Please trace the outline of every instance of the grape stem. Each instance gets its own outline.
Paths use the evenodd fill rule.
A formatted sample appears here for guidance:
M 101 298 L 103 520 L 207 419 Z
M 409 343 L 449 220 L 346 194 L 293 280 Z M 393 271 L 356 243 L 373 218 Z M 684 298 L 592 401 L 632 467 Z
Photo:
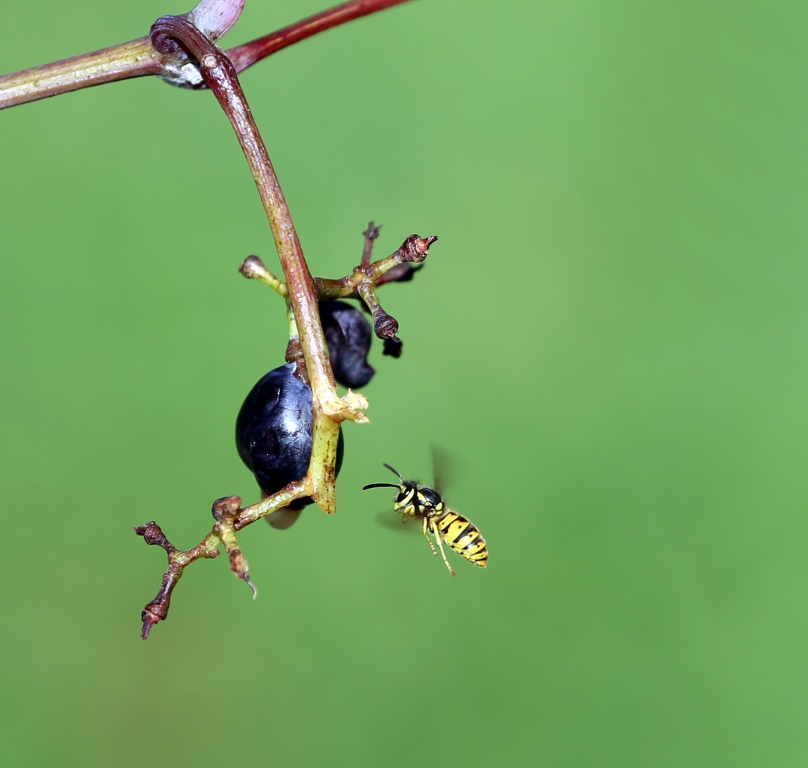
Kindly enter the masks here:
M 367 422 L 365 397 L 349 390 L 343 398 L 338 395 L 319 314 L 318 302 L 327 298 L 352 297 L 361 299 L 373 315 L 377 336 L 398 343 L 396 321 L 382 310 L 374 293 L 377 285 L 397 279 L 408 279 L 410 265 L 423 261 L 436 237 L 409 236 L 395 253 L 371 264 L 370 249 L 379 232 L 372 222 L 365 234 L 365 249 L 360 265 L 349 275 L 338 280 L 315 278 L 311 275 L 285 198 L 262 137 L 253 118 L 237 73 L 287 46 L 342 23 L 407 1 L 403 0 L 353 0 L 234 49 L 228 55 L 213 43 L 234 25 L 243 10 L 245 0 L 202 0 L 190 13 L 180 16 L 164 16 L 153 24 L 149 37 L 0 78 L 0 108 L 107 82 L 144 75 L 156 75 L 180 87 L 211 90 L 230 121 L 244 153 L 269 222 L 285 279 L 276 278 L 255 255 L 241 266 L 243 276 L 265 281 L 287 300 L 291 338 L 286 355 L 303 363 L 312 389 L 313 415 L 312 455 L 306 476 L 255 504 L 242 508 L 239 496 L 229 496 L 216 500 L 211 508 L 215 523 L 202 542 L 187 551 L 174 547 L 154 520 L 133 530 L 149 544 L 163 548 L 169 562 L 156 597 L 142 610 L 142 638 L 147 639 L 153 626 L 167 617 L 172 594 L 187 565 L 197 560 L 216 558 L 223 547 L 229 558 L 231 571 L 256 591 L 236 535 L 241 529 L 298 499 L 310 497 L 328 514 L 336 511 L 335 467 L 337 443 L 341 421 Z
M 141 76 L 156 75 L 175 85 L 191 88 L 204 88 L 205 83 L 193 62 L 186 59 L 178 63 L 177 59 L 182 57 L 177 51 L 167 55 L 156 50 L 149 35 L 132 41 L 47 64 L 0 76 L 0 110 L 9 107 L 88 87 Z M 270 55 L 314 35 L 358 18 L 404 3 L 409 0 L 351 0 L 342 4 L 251 41 L 235 47 L 227 52 L 237 72 L 241 72 Z M 236 23 L 246 0 L 204 0 L 185 16 L 210 39 L 217 40 Z

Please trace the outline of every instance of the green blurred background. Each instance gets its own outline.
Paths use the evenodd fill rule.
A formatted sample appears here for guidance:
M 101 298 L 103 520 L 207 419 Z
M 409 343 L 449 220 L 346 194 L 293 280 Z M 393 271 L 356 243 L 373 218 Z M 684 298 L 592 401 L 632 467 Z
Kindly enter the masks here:
M 258 492 L 233 447 L 233 420 L 248 389 L 284 355 L 283 308 L 269 289 L 239 278 L 236 267 L 251 252 L 276 265 L 269 229 L 231 130 L 209 94 L 178 91 L 152 78 L 115 83 L 0 113 L 2 151 L 2 487 L 6 521 L 2 587 L 0 738 L 7 765 L 54 766 L 267 764 L 281 766 L 805 766 L 808 762 L 808 520 L 808 274 L 805 5 L 785 2 L 489 4 L 423 0 L 347 25 L 281 53 L 244 74 L 243 84 L 286 191 L 313 272 L 336 278 L 356 264 L 369 218 L 383 224 L 380 255 L 414 232 L 441 236 L 415 283 L 384 288 L 382 302 L 400 321 L 406 353 L 396 362 L 375 351 L 369 427 L 348 426 L 336 517 L 311 510 L 287 533 L 253 525 L 240 538 L 260 593 L 256 602 L 220 560 L 193 565 L 178 587 L 169 619 L 140 641 L 140 610 L 158 589 L 165 556 L 133 535 L 131 527 L 155 518 L 177 546 L 191 547 L 209 530 L 211 500 L 232 493 L 254 502 Z M 138 37 L 158 15 L 189 10 L 178 4 L 33 1 L 3 5 L 0 71 L 12 71 Z M 391 530 L 392 491 L 361 492 L 364 483 L 390 480 L 381 461 L 428 481 L 432 442 L 454 457 L 447 499 L 484 531 L 492 554 L 485 572 L 451 555 L 459 577 L 451 579 L 420 536 Z M 326 7 L 319 1 L 253 2 L 225 41 L 229 47 Z

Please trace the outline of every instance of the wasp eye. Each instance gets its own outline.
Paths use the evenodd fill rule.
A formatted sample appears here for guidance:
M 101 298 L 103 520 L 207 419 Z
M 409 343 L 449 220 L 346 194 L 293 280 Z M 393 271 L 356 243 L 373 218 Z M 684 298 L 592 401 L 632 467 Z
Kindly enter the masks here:
M 313 411 L 311 385 L 296 374 L 296 364 L 290 363 L 270 371 L 255 384 L 242 405 L 236 421 L 236 447 L 243 462 L 253 473 L 264 497 L 269 496 L 285 487 L 289 483 L 305 477 L 311 459 Z M 337 473 L 340 467 L 343 451 L 342 434 L 340 430 L 337 452 Z M 311 502 L 311 498 L 293 501 L 290 506 L 299 508 Z
M 372 338 L 372 327 L 370 322 L 360 310 L 345 302 L 333 300 L 319 303 L 321 322 L 328 347 L 333 372 L 336 380 L 346 387 L 354 388 L 367 385 L 375 373 L 375 369 L 368 364 L 367 360 Z

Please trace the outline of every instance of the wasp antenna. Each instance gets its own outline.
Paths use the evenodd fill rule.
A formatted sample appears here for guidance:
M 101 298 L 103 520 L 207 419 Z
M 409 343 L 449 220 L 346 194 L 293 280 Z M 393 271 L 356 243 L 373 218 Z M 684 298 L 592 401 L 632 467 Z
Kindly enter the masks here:
M 404 479 L 399 472 L 390 465 L 385 463 L 384 462 L 383 466 L 395 474 L 402 482 L 403 484 L 404 480 Z
M 362 490 L 365 490 L 373 488 L 377 488 L 388 487 L 398 489 L 400 486 L 388 483 L 373 483 L 375 484 L 370 484 L 363 487 Z

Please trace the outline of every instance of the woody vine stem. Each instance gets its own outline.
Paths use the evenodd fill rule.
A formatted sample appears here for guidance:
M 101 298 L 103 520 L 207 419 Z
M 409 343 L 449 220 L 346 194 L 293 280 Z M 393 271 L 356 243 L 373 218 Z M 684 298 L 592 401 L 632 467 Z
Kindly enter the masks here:
M 340 422 L 348 420 L 364 424 L 367 400 L 357 392 L 338 395 L 318 310 L 319 300 L 342 297 L 359 298 L 372 314 L 375 333 L 388 344 L 398 344 L 396 321 L 382 309 L 375 292 L 379 285 L 401 276 L 412 264 L 422 262 L 436 237 L 409 236 L 394 254 L 371 263 L 370 248 L 379 231 L 371 224 L 366 234 L 366 249 L 360 264 L 347 276 L 337 280 L 314 278 L 309 270 L 290 213 L 268 153 L 240 85 L 237 73 L 292 43 L 361 16 L 407 1 L 403 0 L 353 0 L 226 52 L 214 44 L 239 18 L 246 0 L 202 0 L 189 14 L 164 17 L 155 22 L 148 37 L 86 55 L 0 77 L 0 109 L 84 87 L 136 76 L 157 75 L 177 86 L 198 89 L 209 88 L 230 120 L 249 166 L 270 225 L 285 280 L 278 279 L 255 256 L 247 259 L 240 270 L 245 277 L 259 279 L 271 285 L 287 302 L 290 318 L 290 339 L 286 359 L 304 365 L 312 391 L 313 418 L 311 463 L 305 476 L 255 504 L 244 508 L 238 496 L 227 496 L 213 502 L 214 526 L 201 542 L 189 550 L 180 550 L 170 543 L 155 521 L 134 529 L 148 543 L 165 549 L 169 563 L 156 597 L 142 611 L 142 638 L 147 638 L 152 627 L 167 616 L 172 593 L 186 566 L 202 558 L 216 558 L 223 546 L 229 557 L 231 570 L 252 587 L 247 562 L 238 545 L 237 532 L 297 499 L 310 497 L 327 513 L 335 512 L 335 464 Z

